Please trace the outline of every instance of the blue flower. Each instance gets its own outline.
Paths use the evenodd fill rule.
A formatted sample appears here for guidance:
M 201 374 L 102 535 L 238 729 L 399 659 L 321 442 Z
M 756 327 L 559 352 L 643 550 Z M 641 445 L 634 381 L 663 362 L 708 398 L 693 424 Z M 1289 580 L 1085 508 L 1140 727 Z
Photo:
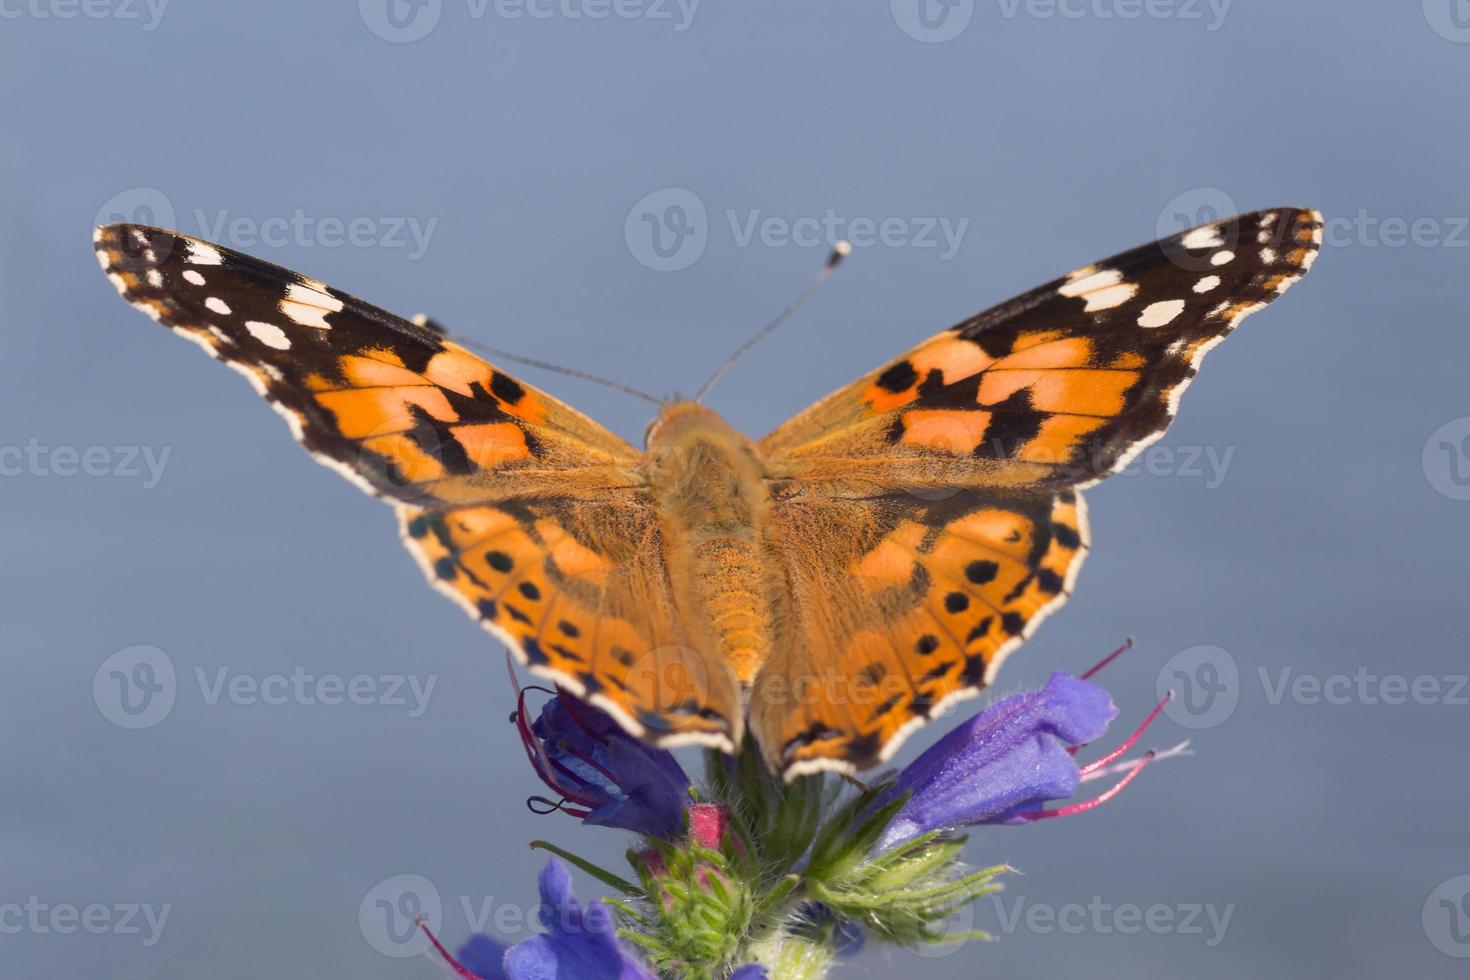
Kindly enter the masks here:
M 458 948 L 456 955 L 460 967 L 479 980 L 511 980 L 504 967 L 504 960 L 507 949 L 506 945 L 485 934 L 475 934 Z
M 533 723 L 526 722 L 525 695 L 523 691 L 517 721 L 529 757 L 538 775 L 563 801 L 551 804 L 591 824 L 624 829 L 666 840 L 675 840 L 684 832 L 690 780 L 671 753 L 644 744 L 626 733 L 607 714 L 561 692 L 547 702 Z
M 1041 690 L 1005 698 L 950 732 L 903 770 L 876 805 L 888 802 L 907 792 L 910 796 L 884 832 L 875 851 L 887 851 L 928 833 L 977 824 L 1015 824 L 1087 809 L 1108 798 L 1130 780 L 1151 756 L 1145 756 L 1119 784 L 1097 799 L 1054 810 L 1041 810 L 1045 802 L 1070 797 L 1084 778 L 1094 775 L 1128 749 L 1162 708 L 1162 702 L 1133 736 L 1114 752 L 1083 769 L 1073 759 L 1074 748 L 1102 737 L 1118 710 L 1102 687 L 1058 670 Z
M 554 858 L 544 867 L 539 880 L 541 900 L 538 916 L 545 932 L 507 949 L 488 936 L 475 935 L 457 950 L 461 975 L 470 974 L 482 980 L 652 980 L 657 978 L 620 946 L 616 937 L 616 927 L 608 907 L 597 901 L 583 908 L 573 893 L 570 873 L 564 864 Z M 497 952 L 504 953 L 498 961 L 494 956 Z
M 733 972 L 728 980 L 767 980 L 768 974 L 764 967 L 757 965 L 748 965 L 739 968 Z

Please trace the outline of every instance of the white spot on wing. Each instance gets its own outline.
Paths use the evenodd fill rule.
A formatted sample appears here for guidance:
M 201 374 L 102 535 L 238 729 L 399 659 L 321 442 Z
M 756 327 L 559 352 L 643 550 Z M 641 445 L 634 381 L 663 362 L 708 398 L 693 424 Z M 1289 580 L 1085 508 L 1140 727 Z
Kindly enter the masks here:
M 1201 279 L 1193 286 L 1193 291 L 1198 294 L 1206 293 L 1219 286 L 1222 280 L 1219 276 L 1210 275 Z
M 277 325 L 252 320 L 248 320 L 245 325 L 250 334 L 259 341 L 269 347 L 280 350 L 288 350 L 291 346 L 291 342 L 282 329 Z
M 1134 296 L 1138 290 L 1138 285 L 1130 283 L 1121 283 L 1088 294 L 1084 312 L 1099 312 L 1114 308 L 1126 302 Z
M 1234 260 L 1235 256 L 1234 252 L 1227 250 L 1223 250 L 1212 255 L 1210 261 L 1213 266 L 1222 266 Z
M 1149 328 L 1156 328 L 1164 326 L 1174 321 L 1183 311 L 1186 305 L 1184 300 L 1179 299 L 1155 302 L 1144 309 L 1137 322 L 1140 327 Z
M 212 296 L 205 299 L 205 306 L 211 311 L 221 315 L 228 315 L 232 312 L 230 307 L 223 300 Z
M 343 310 L 343 302 L 325 292 L 325 287 L 316 288 L 319 284 L 305 282 L 290 284 L 287 289 L 287 297 L 280 302 L 279 307 L 282 313 L 298 325 L 330 330 L 330 325 L 325 319 L 326 314 Z
M 1061 295 L 1074 298 L 1101 289 L 1115 285 L 1122 281 L 1122 273 L 1117 270 L 1096 270 L 1090 266 L 1073 274 L 1058 290 Z
M 219 250 L 207 243 L 191 239 L 185 239 L 186 251 L 185 262 L 196 265 L 222 265 L 223 257 Z
M 185 269 L 181 276 L 188 282 L 196 286 L 204 286 L 206 281 L 202 274 L 192 269 Z
M 1222 246 L 1224 242 L 1218 225 L 1208 225 L 1194 229 L 1183 236 L 1181 243 L 1186 249 L 1196 249 L 1217 248 Z

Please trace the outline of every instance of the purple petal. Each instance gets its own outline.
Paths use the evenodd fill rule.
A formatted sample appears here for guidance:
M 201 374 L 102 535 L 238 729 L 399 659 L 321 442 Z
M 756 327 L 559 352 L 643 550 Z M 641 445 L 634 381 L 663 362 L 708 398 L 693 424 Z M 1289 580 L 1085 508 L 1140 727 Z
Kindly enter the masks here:
M 657 980 L 641 964 L 622 949 L 617 941 L 615 924 L 606 906 L 595 902 L 584 910 L 573 893 L 570 872 L 560 860 L 550 859 L 540 875 L 541 906 L 537 915 L 546 932 L 516 945 L 507 952 L 504 960 L 506 977 L 514 980 Z
M 455 955 L 460 964 L 482 980 L 508 980 L 504 965 L 506 946 L 488 935 L 475 934 L 458 948 Z
M 1100 687 L 1060 671 L 1053 674 L 1044 689 L 1005 698 L 946 735 L 905 769 L 880 803 L 906 792 L 912 795 L 880 839 L 878 850 L 887 850 L 929 832 L 980 823 L 1021 822 L 1020 813 L 1039 808 L 1047 801 L 1071 796 L 1079 780 L 1078 768 L 1065 747 L 1087 743 L 1101 736 L 1117 712 L 1108 694 Z

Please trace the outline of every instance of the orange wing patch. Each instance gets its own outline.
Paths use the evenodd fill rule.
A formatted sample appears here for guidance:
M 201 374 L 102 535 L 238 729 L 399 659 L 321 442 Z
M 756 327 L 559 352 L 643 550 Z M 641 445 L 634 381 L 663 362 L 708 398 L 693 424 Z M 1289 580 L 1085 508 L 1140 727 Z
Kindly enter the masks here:
M 805 503 L 778 504 L 774 519 L 796 596 L 803 599 L 772 657 L 757 676 L 751 694 L 751 725 L 773 766 L 790 776 L 830 768 L 857 770 L 890 759 L 908 733 L 955 700 L 973 696 L 992 679 L 1002 660 L 1068 597 L 1087 549 L 1085 513 L 1080 495 L 1067 490 L 1050 501 L 1020 498 L 986 504 L 952 500 L 927 505 L 917 501 L 853 504 L 845 522 L 835 511 Z M 845 547 L 853 551 L 846 561 L 851 578 L 823 578 L 817 556 Z M 893 522 L 876 539 L 868 529 L 875 520 Z M 878 508 L 897 508 L 887 519 Z
M 401 509 L 404 540 L 430 580 L 512 648 L 532 672 L 551 679 L 611 713 L 630 730 L 660 745 L 703 744 L 733 751 L 743 727 L 738 686 L 725 663 L 699 655 L 680 632 L 656 542 L 643 536 L 656 534 L 652 517 L 639 505 L 627 503 L 467 507 L 440 512 Z

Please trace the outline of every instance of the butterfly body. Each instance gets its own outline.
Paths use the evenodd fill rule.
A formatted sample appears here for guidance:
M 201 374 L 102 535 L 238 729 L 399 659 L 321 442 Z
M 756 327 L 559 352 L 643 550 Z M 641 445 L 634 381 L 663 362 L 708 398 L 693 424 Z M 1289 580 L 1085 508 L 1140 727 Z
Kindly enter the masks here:
M 703 405 L 679 401 L 663 407 L 640 451 L 550 395 L 512 377 L 447 337 L 305 276 L 178 233 L 136 225 L 100 227 L 93 239 L 100 263 L 126 300 L 246 376 L 316 458 L 395 506 L 406 545 L 432 584 L 500 639 L 530 668 L 602 708 L 636 736 L 660 745 L 701 744 L 734 753 L 749 730 L 772 767 L 788 778 L 824 770 L 851 772 L 888 760 L 916 727 L 990 684 L 1004 659 L 1070 594 L 1090 544 L 1081 490 L 1119 470 L 1165 431 L 1208 349 L 1307 273 L 1322 243 L 1322 216 L 1307 209 L 1280 208 L 1217 221 L 1084 267 L 957 324 L 821 400 L 759 440 L 748 439 Z
M 654 509 L 661 517 L 661 538 L 685 634 L 727 662 L 739 683 L 747 687 L 768 655 L 775 625 L 774 598 L 781 584 L 765 539 L 771 499 L 764 464 L 756 446 L 711 410 L 691 402 L 677 402 L 665 407 L 650 428 L 644 467 Z

